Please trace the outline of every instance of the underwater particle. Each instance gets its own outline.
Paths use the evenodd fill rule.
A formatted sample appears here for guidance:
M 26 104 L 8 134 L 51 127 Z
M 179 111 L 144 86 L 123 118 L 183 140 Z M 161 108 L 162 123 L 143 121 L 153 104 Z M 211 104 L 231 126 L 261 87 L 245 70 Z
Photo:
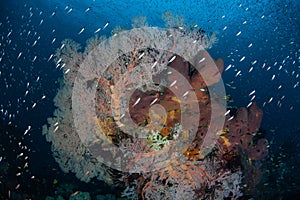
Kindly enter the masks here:
M 54 185 L 58 184 L 58 180 L 57 179 L 53 179 L 53 185 Z

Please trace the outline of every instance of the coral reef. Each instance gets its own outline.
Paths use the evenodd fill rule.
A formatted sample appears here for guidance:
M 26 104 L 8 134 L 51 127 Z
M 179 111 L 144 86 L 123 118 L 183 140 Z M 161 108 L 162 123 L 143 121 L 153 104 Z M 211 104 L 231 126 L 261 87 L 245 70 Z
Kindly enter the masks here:
M 43 134 L 45 134 L 47 140 L 52 142 L 52 150 L 54 158 L 59 164 L 62 170 L 66 173 L 71 171 L 81 180 L 86 182 L 90 181 L 92 177 L 97 177 L 101 180 L 110 181 L 105 177 L 110 177 L 106 168 L 102 163 L 97 162 L 97 160 L 91 156 L 86 147 L 82 144 L 73 124 L 73 117 L 71 107 L 72 102 L 71 101 L 73 85 L 79 65 L 83 58 L 82 54 L 78 52 L 79 48 L 79 45 L 73 41 L 69 40 L 65 40 L 63 43 L 64 47 L 57 52 L 58 59 L 56 60 L 57 64 L 62 66 L 65 73 L 61 88 L 54 99 L 55 106 L 59 108 L 54 111 L 54 117 L 48 119 L 48 123 L 52 126 L 43 126 Z M 66 73 L 68 69 L 72 69 L 67 73 Z
M 254 164 L 264 158 L 268 153 L 266 139 L 255 137 L 262 119 L 262 112 L 255 103 L 248 110 L 242 107 L 230 115 L 225 116 L 226 109 L 224 101 L 224 93 L 218 93 L 216 85 L 220 83 L 224 63 L 222 59 L 212 60 L 206 50 L 215 41 L 214 36 L 210 37 L 201 29 L 172 25 L 172 29 L 162 31 L 156 28 L 141 27 L 125 33 L 120 32 L 104 43 L 104 38 L 94 38 L 83 53 L 79 53 L 79 45 L 69 40 L 64 41 L 63 46 L 57 52 L 56 65 L 65 71 L 62 86 L 54 100 L 57 109 L 53 117 L 48 119 L 49 126 L 44 126 L 43 131 L 48 141 L 52 142 L 52 150 L 55 158 L 64 172 L 73 172 L 80 180 L 88 182 L 94 177 L 111 185 L 119 185 L 126 188 L 122 195 L 132 199 L 237 199 L 243 195 L 241 184 L 246 181 L 253 188 L 259 179 L 259 168 Z M 257 172 L 256 178 L 248 173 L 248 180 L 242 180 L 246 168 Z M 211 123 L 215 121 L 222 125 L 221 128 Z

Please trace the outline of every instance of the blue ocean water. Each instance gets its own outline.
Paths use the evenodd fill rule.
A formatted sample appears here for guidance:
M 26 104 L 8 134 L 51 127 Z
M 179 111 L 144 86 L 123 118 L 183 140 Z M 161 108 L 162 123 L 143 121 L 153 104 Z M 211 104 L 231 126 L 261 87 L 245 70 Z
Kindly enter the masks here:
M 265 183 L 265 187 L 268 191 L 263 199 L 274 198 L 291 199 L 300 193 L 299 163 L 300 147 L 299 139 L 300 125 L 300 89 L 299 85 L 300 75 L 300 2 L 296 0 L 259 0 L 255 1 L 243 0 L 239 1 L 231 0 L 224 1 L 192 0 L 177 1 L 167 0 L 83 0 L 79 1 L 55 0 L 27 0 L 13 0 L 8 2 L 0 1 L 0 38 L 0 60 L 1 66 L 0 71 L 1 89 L 0 102 L 1 124 L 1 137 L 0 162 L 2 169 L 7 168 L 11 169 L 8 174 L 0 174 L 0 197 L 7 198 L 8 193 L 23 194 L 38 196 L 54 195 L 56 181 L 61 182 L 71 182 L 78 187 L 88 190 L 97 189 L 104 194 L 111 192 L 103 183 L 100 188 L 79 182 L 74 176 L 64 174 L 53 159 L 50 145 L 42 134 L 42 126 L 47 123 L 47 118 L 52 116 L 55 108 L 53 100 L 60 87 L 59 79 L 63 78 L 63 72 L 55 67 L 53 60 L 53 53 L 60 47 L 63 40 L 69 38 L 85 46 L 86 40 L 96 34 L 110 36 L 113 29 L 117 26 L 127 29 L 131 28 L 133 17 L 146 16 L 148 26 L 161 27 L 166 26 L 161 16 L 166 12 L 181 16 L 185 20 L 185 24 L 197 25 L 208 33 L 217 32 L 218 42 L 208 51 L 213 58 L 221 57 L 224 61 L 223 81 L 226 85 L 226 92 L 235 101 L 230 104 L 236 107 L 246 107 L 251 101 L 255 101 L 264 113 L 261 128 L 266 132 L 266 136 L 270 143 L 270 152 L 267 160 L 269 171 Z M 19 159 L 21 152 L 26 152 L 28 158 L 24 160 Z M 255 90 L 255 100 L 250 100 L 254 96 L 248 94 Z M 97 32 L 98 28 L 106 26 L 104 30 Z M 45 185 L 39 189 L 33 189 L 38 185 Z M 25 163 L 30 167 L 22 169 Z M 4 162 L 10 163 L 5 167 Z M 16 177 L 17 172 L 22 174 Z

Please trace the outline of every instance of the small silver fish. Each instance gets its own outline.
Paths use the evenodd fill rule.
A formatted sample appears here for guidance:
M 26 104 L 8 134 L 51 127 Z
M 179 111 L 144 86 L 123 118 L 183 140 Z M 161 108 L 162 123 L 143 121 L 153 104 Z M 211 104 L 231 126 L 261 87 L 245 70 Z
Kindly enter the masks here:
M 44 20 L 42 19 L 39 24 L 40 26 L 42 24 Z
M 109 22 L 108 22 L 104 25 L 103 29 L 105 29 L 109 24 Z
M 243 56 L 240 60 L 239 62 L 242 62 L 245 58 L 245 56 Z
M 153 65 L 152 64 L 151 69 L 153 69 L 156 65 L 158 62 L 156 60 Z
M 236 77 L 241 74 L 241 70 L 240 70 L 236 73 L 235 77 Z
M 168 63 L 170 63 L 174 61 L 176 57 L 177 56 L 173 56 Z
M 173 87 L 177 82 L 177 80 L 173 81 L 170 85 L 170 87 Z
M 271 79 L 272 80 L 276 79 L 275 78 L 275 75 L 273 75 Z
M 100 28 L 98 28 L 94 33 L 96 34 L 97 33 L 102 29 Z
M 249 108 L 253 103 L 254 102 L 251 102 L 245 107 Z
M 140 59 L 144 56 L 145 53 L 144 52 L 137 58 Z
M 253 69 L 253 66 L 251 67 L 250 68 L 248 72 L 250 73 Z
M 70 70 L 71 69 L 67 69 L 64 74 L 67 74 Z
M 271 97 L 268 102 L 269 103 L 271 103 L 273 99 L 273 97 Z
M 230 63 L 226 68 L 225 71 L 229 70 L 232 66 Z
M 21 57 L 22 53 L 23 52 L 20 52 L 17 57 L 17 60 Z
M 72 8 L 70 8 L 67 13 L 68 15 L 72 10 Z
M 84 27 L 78 32 L 78 36 L 79 34 L 80 36 L 81 32 L 82 34 L 85 29 Z
M 35 40 L 33 44 L 30 46 L 34 47 L 37 43 L 37 40 Z
M 150 104 L 151 107 L 158 99 L 159 98 L 157 98 L 153 100 Z
M 186 91 L 183 95 L 183 97 L 187 96 L 189 92 L 190 91 Z
M 133 108 L 135 106 L 140 102 L 141 98 L 138 98 L 134 104 L 133 103 Z
M 89 7 L 83 12 L 88 13 L 86 12 L 90 11 L 90 7 Z
M 49 62 L 53 57 L 53 54 L 51 54 L 47 61 Z
M 249 96 L 253 95 L 255 92 L 255 90 L 253 90 L 253 91 L 249 93 Z
M 35 55 L 32 61 L 33 62 L 37 59 L 37 55 L 36 57 Z
M 230 121 L 235 117 L 233 116 L 229 118 L 228 121 Z
M 206 58 L 204 56 L 199 62 L 199 63 L 203 62 Z
M 224 116 L 228 115 L 230 112 L 230 110 L 229 110 L 225 112 Z

